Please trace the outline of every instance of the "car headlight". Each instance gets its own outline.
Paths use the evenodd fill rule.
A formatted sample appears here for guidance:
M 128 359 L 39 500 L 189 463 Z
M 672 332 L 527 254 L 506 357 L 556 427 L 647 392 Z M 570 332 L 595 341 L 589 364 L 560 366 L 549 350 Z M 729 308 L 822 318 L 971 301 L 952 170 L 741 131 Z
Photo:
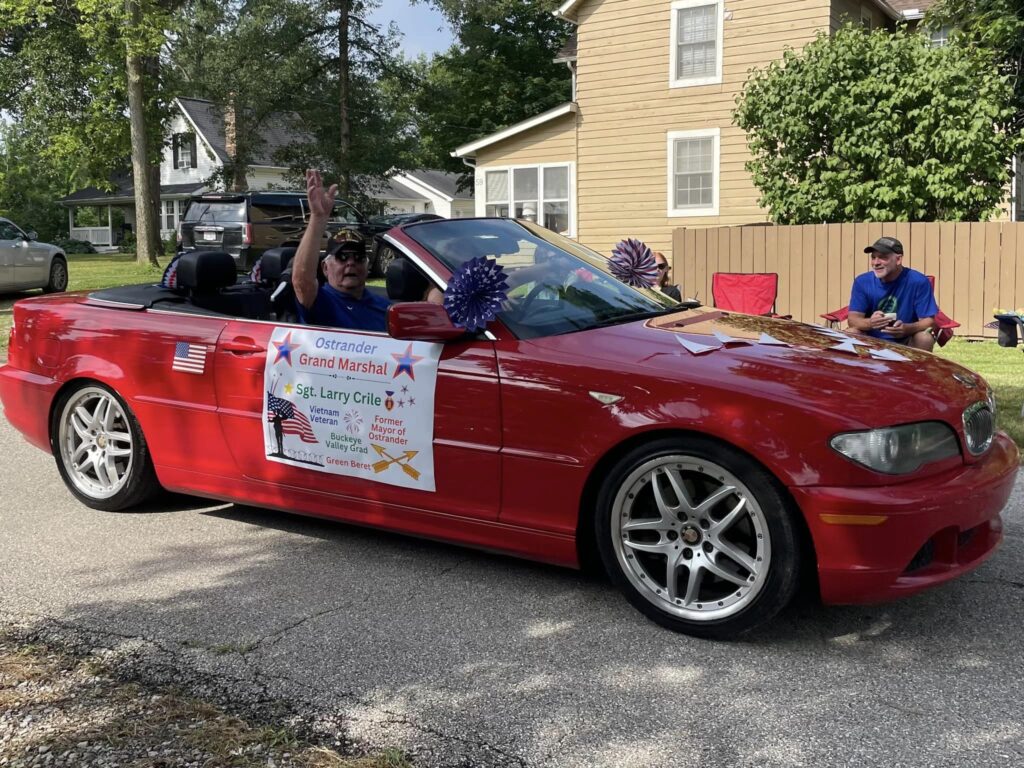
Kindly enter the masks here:
M 842 455 L 875 471 L 888 474 L 907 474 L 928 463 L 959 455 L 960 451 L 955 432 L 946 424 L 939 422 L 922 422 L 861 432 L 842 433 L 833 437 L 830 442 L 831 446 Z

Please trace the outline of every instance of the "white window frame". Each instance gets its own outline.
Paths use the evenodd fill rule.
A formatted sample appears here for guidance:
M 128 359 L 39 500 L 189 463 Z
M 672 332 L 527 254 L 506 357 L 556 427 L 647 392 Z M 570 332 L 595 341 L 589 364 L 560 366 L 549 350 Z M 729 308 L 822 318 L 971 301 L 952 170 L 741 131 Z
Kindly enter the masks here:
M 667 132 L 667 216 L 672 217 L 684 217 L 715 216 L 719 214 L 721 146 L 721 128 L 704 129 Z M 675 142 L 681 139 L 704 138 L 713 138 L 712 199 L 712 205 L 708 207 L 675 208 Z
M 688 87 L 722 83 L 722 77 L 724 34 L 724 0 L 675 0 L 671 5 L 670 64 L 669 83 L 671 88 Z M 716 63 L 715 74 L 710 76 L 686 78 L 678 78 L 678 11 L 683 9 L 711 5 L 716 6 L 717 25 L 716 56 Z
M 943 25 L 936 29 L 929 30 L 925 33 L 928 35 L 929 46 L 933 48 L 942 47 L 948 45 L 949 38 L 953 30 L 952 25 Z
M 516 201 L 514 190 L 514 170 L 538 169 L 537 223 L 542 225 L 545 202 L 562 202 L 563 198 L 549 200 L 544 197 L 544 171 L 549 168 L 568 168 L 568 181 L 569 231 L 563 234 L 572 238 L 576 238 L 577 226 L 576 181 L 576 162 L 556 162 L 552 163 L 507 165 L 477 167 L 475 183 L 477 191 L 475 195 L 476 216 L 485 217 L 487 204 L 507 203 L 510 214 L 514 213 Z M 486 196 L 486 173 L 508 172 L 508 201 L 487 201 Z

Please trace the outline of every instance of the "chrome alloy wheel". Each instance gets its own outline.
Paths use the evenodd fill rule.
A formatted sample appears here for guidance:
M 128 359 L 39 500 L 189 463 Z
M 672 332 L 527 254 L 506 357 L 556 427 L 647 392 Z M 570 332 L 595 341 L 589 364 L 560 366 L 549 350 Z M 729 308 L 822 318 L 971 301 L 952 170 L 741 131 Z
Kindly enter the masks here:
M 94 499 L 107 499 L 119 492 L 130 477 L 133 460 L 133 448 L 131 431 L 126 413 L 109 391 L 96 387 L 86 387 L 77 392 L 68 401 L 60 414 L 58 435 L 60 456 L 70 480 L 79 492 Z
M 661 611 L 688 621 L 712 621 L 735 615 L 751 604 L 764 586 L 771 562 L 771 542 L 766 518 L 754 495 L 740 480 L 718 464 L 683 455 L 670 455 L 653 458 L 634 470 L 621 485 L 613 503 L 611 526 L 612 546 L 624 575 L 638 592 Z

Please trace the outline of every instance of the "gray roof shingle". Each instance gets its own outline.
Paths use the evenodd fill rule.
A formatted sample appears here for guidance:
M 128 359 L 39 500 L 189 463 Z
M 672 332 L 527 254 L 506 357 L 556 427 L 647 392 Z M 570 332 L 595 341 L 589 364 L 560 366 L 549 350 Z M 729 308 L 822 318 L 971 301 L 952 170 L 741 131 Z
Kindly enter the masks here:
M 261 133 L 262 144 L 251 161 L 251 165 L 280 167 L 274 158 L 276 152 L 292 144 L 312 141 L 310 136 L 296 128 L 297 118 L 293 113 L 281 113 L 273 116 L 267 122 Z M 210 101 L 190 98 L 179 97 L 177 100 L 188 117 L 207 141 L 220 161 L 225 163 L 229 159 L 226 147 L 224 124 L 224 108 Z

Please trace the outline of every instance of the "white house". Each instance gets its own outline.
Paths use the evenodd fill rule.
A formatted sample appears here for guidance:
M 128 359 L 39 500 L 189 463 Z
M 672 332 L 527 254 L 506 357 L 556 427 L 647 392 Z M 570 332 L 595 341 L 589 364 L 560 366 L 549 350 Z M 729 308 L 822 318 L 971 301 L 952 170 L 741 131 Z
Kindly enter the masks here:
M 191 196 L 208 191 L 208 180 L 224 166 L 234 152 L 233 139 L 233 112 L 208 101 L 188 98 L 176 98 L 176 112 L 169 124 L 169 137 L 160 165 L 161 237 L 165 239 L 173 235 Z M 86 240 L 101 247 L 120 243 L 121 229 L 115 222 L 123 221 L 127 228 L 135 229 L 134 188 L 131 173 L 118 175 L 113 181 L 115 187 L 110 193 L 92 186 L 75 192 L 59 201 L 69 209 L 69 231 L 72 238 Z M 285 115 L 262 133 L 262 145 L 247 174 L 249 189 L 256 190 L 287 186 L 284 179 L 289 167 L 276 164 L 273 158 L 278 149 L 306 138 L 288 126 Z M 106 222 L 100 221 L 98 226 L 78 226 L 75 219 L 76 210 L 83 207 L 105 208 Z
M 389 179 L 386 188 L 370 193 L 370 197 L 383 202 L 388 213 L 433 213 L 448 218 L 470 217 L 475 215 L 475 206 L 472 185 L 460 190 L 458 184 L 459 174 L 433 170 L 419 170 L 397 173 Z

